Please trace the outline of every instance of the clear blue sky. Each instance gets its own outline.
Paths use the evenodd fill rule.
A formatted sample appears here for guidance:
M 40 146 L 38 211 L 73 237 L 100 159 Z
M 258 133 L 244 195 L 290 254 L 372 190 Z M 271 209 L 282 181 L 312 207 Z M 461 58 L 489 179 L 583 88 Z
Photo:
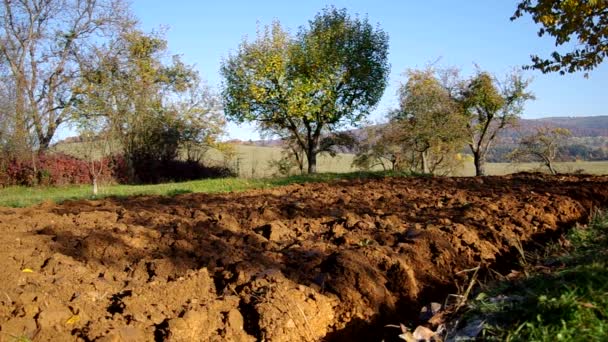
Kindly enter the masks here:
M 423 67 L 440 57 L 440 66 L 459 66 L 465 74 L 473 73 L 475 62 L 484 70 L 501 75 L 516 67 L 530 62 L 529 55 L 533 53 L 545 56 L 553 50 L 553 40 L 548 37 L 538 38 L 537 27 L 528 17 L 513 22 L 509 20 L 517 4 L 516 0 L 418 1 L 320 1 L 258 1 L 134 0 L 132 8 L 145 30 L 168 28 L 166 36 L 171 54 L 180 54 L 187 63 L 194 64 L 211 86 L 219 87 L 221 80 L 219 69 L 222 59 L 235 50 L 244 37 L 254 38 L 257 24 L 266 25 L 277 19 L 292 32 L 296 32 L 299 26 L 304 25 L 319 11 L 327 5 L 347 8 L 351 14 L 367 15 L 370 21 L 377 24 L 389 34 L 391 73 L 388 87 L 381 102 L 369 119 L 380 122 L 389 108 L 395 107 L 397 102 L 396 91 L 406 69 Z M 546 75 L 536 71 L 526 72 L 533 80 L 531 88 L 538 100 L 526 104 L 524 118 L 534 118 L 552 116 L 581 116 L 608 115 L 608 60 L 586 79 L 580 74 L 561 76 L 556 74 Z M 252 127 L 230 124 L 229 133 L 230 138 L 249 139 L 258 137 Z

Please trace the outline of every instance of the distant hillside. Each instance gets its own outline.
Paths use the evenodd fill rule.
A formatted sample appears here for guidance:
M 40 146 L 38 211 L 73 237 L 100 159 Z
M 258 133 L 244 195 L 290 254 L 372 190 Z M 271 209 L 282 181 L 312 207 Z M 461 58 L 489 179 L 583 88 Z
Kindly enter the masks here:
M 569 129 L 572 133 L 574 137 L 608 137 L 608 115 L 603 116 L 575 117 L 551 117 L 535 119 L 521 119 L 519 124 L 520 128 L 520 132 L 525 132 L 534 130 L 536 128 L 544 126 L 560 127 Z

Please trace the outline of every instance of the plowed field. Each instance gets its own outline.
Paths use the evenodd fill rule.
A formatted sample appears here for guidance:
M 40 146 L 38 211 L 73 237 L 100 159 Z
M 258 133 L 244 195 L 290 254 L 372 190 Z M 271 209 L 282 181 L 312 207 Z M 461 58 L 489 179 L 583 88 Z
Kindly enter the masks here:
M 35 341 L 166 341 L 251 341 L 379 340 L 383 333 L 381 325 L 417 317 L 420 307 L 430 301 L 442 301 L 462 278 L 460 271 L 477 266 L 500 270 L 512 264 L 516 244 L 534 241 L 542 243 L 552 232 L 587 219 L 591 210 L 608 205 L 608 177 L 576 176 L 551 177 L 534 174 L 521 174 L 512 176 L 475 178 L 394 178 L 295 185 L 273 189 L 218 195 L 188 194 L 171 197 L 143 197 L 66 202 L 21 209 L 0 208 L 0 340 L 9 341 L 23 336 Z

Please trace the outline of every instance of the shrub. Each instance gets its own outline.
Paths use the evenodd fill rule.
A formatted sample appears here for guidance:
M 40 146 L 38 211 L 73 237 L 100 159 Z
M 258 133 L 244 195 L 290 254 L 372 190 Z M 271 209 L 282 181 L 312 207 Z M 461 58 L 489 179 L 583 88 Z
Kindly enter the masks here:
M 218 166 L 207 166 L 195 161 L 170 160 L 162 161 L 151 161 L 140 161 L 138 165 L 134 165 L 135 176 L 141 183 L 157 183 L 171 181 L 183 181 L 207 178 L 235 177 L 235 173 L 229 168 Z
M 35 160 L 28 158 L 12 158 L 6 164 L 2 177 L 0 177 L 0 186 L 21 185 L 23 186 L 48 185 L 89 184 L 93 181 L 90 166 L 88 162 L 65 154 L 39 154 Z M 103 160 L 94 162 L 95 169 L 100 171 L 97 177 L 105 181 L 112 181 L 126 179 L 120 165 L 121 158 L 111 157 Z
M 17 185 L 26 186 L 45 185 L 91 184 L 93 176 L 91 171 L 95 170 L 98 181 L 126 184 L 132 179 L 128 160 L 122 155 L 114 155 L 106 157 L 98 161 L 94 161 L 92 165 L 87 161 L 63 154 L 39 154 L 34 162 L 30 159 L 20 159 L 14 158 L 0 164 L 4 170 L 0 170 L 0 186 L 6 186 Z M 170 181 L 182 181 L 206 178 L 235 177 L 234 172 L 229 168 L 217 166 L 207 166 L 195 161 L 170 160 L 166 161 L 142 160 L 133 165 L 136 180 L 141 183 L 156 183 Z

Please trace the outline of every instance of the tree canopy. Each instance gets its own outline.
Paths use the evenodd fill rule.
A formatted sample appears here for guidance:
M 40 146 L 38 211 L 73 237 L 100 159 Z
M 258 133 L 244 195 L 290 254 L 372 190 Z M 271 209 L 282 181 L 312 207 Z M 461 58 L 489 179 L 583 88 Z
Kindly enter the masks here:
M 291 36 L 276 22 L 259 33 L 256 40 L 251 43 L 245 41 L 240 45 L 237 53 L 228 57 L 222 64 L 221 72 L 224 78 L 223 96 L 225 112 L 228 117 L 239 122 L 249 121 L 258 123 L 259 128 L 270 132 L 287 130 L 291 137 L 306 154 L 309 174 L 316 172 L 316 156 L 321 152 L 320 145 L 322 135 L 349 124 L 355 124 L 367 115 L 379 101 L 386 87 L 389 70 L 388 58 L 388 35 L 379 28 L 375 28 L 365 19 L 350 16 L 344 9 L 340 10 L 330 7 L 321 12 L 306 26 L 301 27 L 296 36 Z
M 409 146 L 413 153 L 414 164 L 419 166 L 417 171 L 425 173 L 435 173 L 443 166 L 450 164 L 454 155 L 463 147 L 466 137 L 466 117 L 461 110 L 458 102 L 451 94 L 447 84 L 443 84 L 439 74 L 447 75 L 449 70 L 439 72 L 430 67 L 424 70 L 408 70 L 407 75 L 407 82 L 401 85 L 399 91 L 400 107 L 391 114 L 391 118 L 394 124 L 401 126 L 401 143 Z
M 535 98 L 527 89 L 530 81 L 525 79 L 520 72 L 513 71 L 501 82 L 487 72 L 479 71 L 471 79 L 463 83 L 458 99 L 468 119 L 467 128 L 469 136 L 468 146 L 473 154 L 477 177 L 485 175 L 485 163 L 487 154 L 500 131 L 507 127 L 514 125 L 523 111 L 524 102 Z
M 99 49 L 89 58 L 84 70 L 82 82 L 74 89 L 78 99 L 74 115 L 88 122 L 99 122 L 104 130 L 111 130 L 114 136 L 119 140 L 133 172 L 132 179 L 143 182 L 155 181 L 157 176 L 153 172 L 158 169 L 157 164 L 169 162 L 178 158 L 179 148 L 213 144 L 224 130 L 224 119 L 220 112 L 219 100 L 201 81 L 198 73 L 175 56 L 170 63 L 165 63 L 162 57 L 166 50 L 166 42 L 160 35 L 146 34 L 135 28 L 125 28 L 121 35 L 104 47 Z
M 602 0 L 524 0 L 519 3 L 511 21 L 530 13 L 534 22 L 542 26 L 538 32 L 539 36 L 549 35 L 555 38 L 555 43 L 557 47 L 564 45 L 574 45 L 573 49 L 569 52 L 554 51 L 549 58 L 532 55 L 532 68 L 540 70 L 544 73 L 555 72 L 562 74 L 580 71 L 588 72 L 598 66 L 608 55 L 608 1 Z
M 522 137 L 517 148 L 510 153 L 509 157 L 515 161 L 526 161 L 529 159 L 536 161 L 540 161 L 553 175 L 557 174 L 554 164 L 560 157 L 562 146 L 565 140 L 573 134 L 568 129 L 557 127 L 553 128 L 545 127 L 539 127 L 534 133 Z

